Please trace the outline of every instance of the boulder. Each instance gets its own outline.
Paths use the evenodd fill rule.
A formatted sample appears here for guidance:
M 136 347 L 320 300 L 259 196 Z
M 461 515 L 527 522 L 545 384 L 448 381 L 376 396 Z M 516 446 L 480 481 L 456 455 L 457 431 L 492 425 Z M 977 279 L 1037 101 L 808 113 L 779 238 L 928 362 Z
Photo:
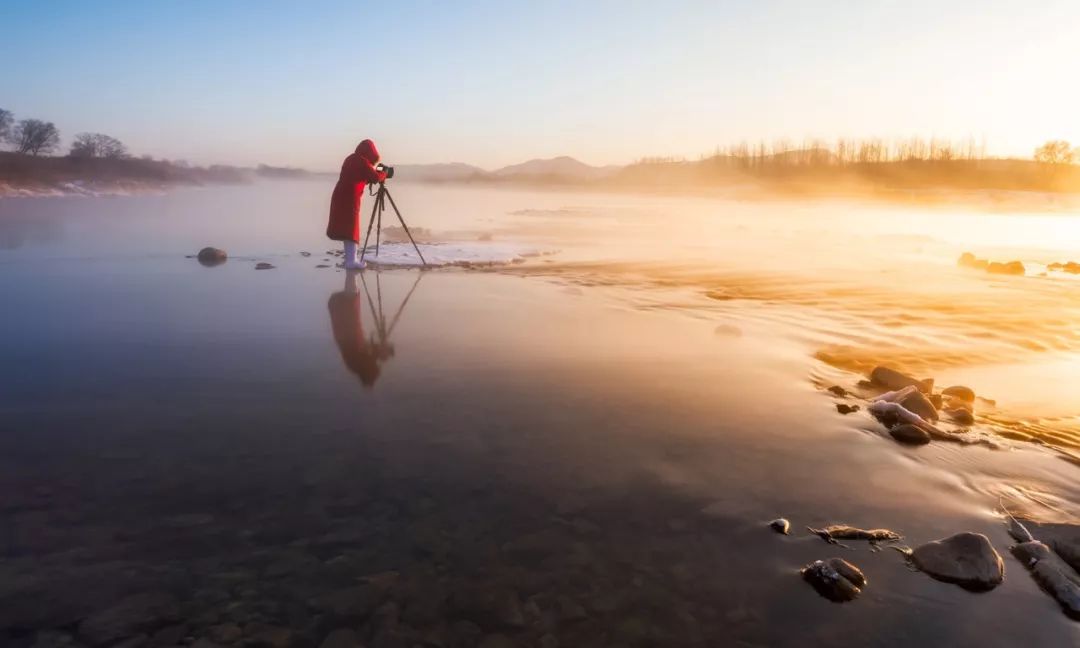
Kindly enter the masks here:
M 1025 275 L 1026 269 L 1022 262 L 1018 261 L 1011 261 L 1007 263 L 991 262 L 986 269 L 990 274 L 1016 275 Z
M 942 390 L 942 395 L 963 401 L 973 403 L 975 399 L 975 392 L 969 387 L 956 385 L 948 387 Z
M 179 604 L 172 595 L 162 592 L 150 592 L 130 596 L 108 608 L 90 615 L 79 624 L 77 632 L 80 640 L 92 646 L 99 646 L 114 643 L 120 640 L 150 630 L 154 630 L 168 623 L 177 621 L 180 616 Z
M 207 267 L 211 267 L 225 263 L 227 259 L 227 253 L 223 250 L 212 247 L 205 247 L 198 252 L 197 257 L 199 263 Z
M 971 590 L 987 590 L 992 589 L 1001 583 L 1004 577 L 1004 562 L 985 535 L 971 532 L 962 532 L 940 540 L 929 542 L 918 547 L 911 553 L 911 560 L 916 567 L 936 579 L 955 584 Z
M 800 572 L 804 580 L 811 584 L 819 594 L 828 599 L 837 602 L 851 601 L 857 597 L 867 582 L 863 573 L 854 565 L 840 558 L 831 558 L 823 561 L 819 560 L 804 567 Z
M 256 270 L 262 270 L 273 269 L 276 267 L 270 263 L 264 262 L 258 262 L 255 267 Z
M 898 403 L 908 410 L 916 414 L 925 420 L 933 421 L 938 419 L 938 412 L 934 405 L 926 395 L 919 391 L 914 391 L 899 400 Z
M 836 405 L 837 411 L 841 414 L 845 415 L 853 413 L 859 411 L 860 407 L 859 405 L 851 405 L 840 403 Z
M 1080 574 L 1080 525 L 1064 523 L 1040 523 L 1025 519 L 1024 523 L 1034 530 L 1034 535 L 1051 547 L 1061 558 Z
M 917 426 L 909 424 L 900 424 L 889 429 L 889 433 L 897 442 L 908 445 L 924 445 L 930 443 L 931 437 L 929 433 Z
M 888 367 L 878 366 L 873 369 L 870 375 L 870 381 L 875 385 L 890 390 L 899 390 L 909 386 L 914 386 L 920 391 L 926 393 L 932 392 L 933 386 L 933 380 L 929 379 L 921 381 Z

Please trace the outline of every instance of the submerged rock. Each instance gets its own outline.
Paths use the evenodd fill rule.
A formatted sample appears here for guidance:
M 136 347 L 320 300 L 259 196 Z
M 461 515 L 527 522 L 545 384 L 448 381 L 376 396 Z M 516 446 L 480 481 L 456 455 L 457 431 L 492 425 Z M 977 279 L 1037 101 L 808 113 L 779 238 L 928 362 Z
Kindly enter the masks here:
M 223 250 L 212 247 L 205 247 L 198 252 L 197 257 L 199 263 L 205 266 L 210 267 L 225 263 L 227 259 L 227 253 Z
M 804 580 L 808 582 L 824 597 L 836 602 L 844 602 L 853 600 L 860 594 L 867 581 L 863 573 L 854 565 L 840 558 L 831 558 L 823 561 L 819 560 L 804 567 L 800 572 Z
M 974 417 L 971 411 L 961 408 L 955 408 L 953 409 L 946 409 L 945 414 L 954 422 L 961 425 L 968 426 L 973 425 L 975 422 Z
M 270 263 L 264 262 L 260 262 L 256 264 L 255 269 L 258 270 L 274 269 L 276 267 Z
M 942 390 L 942 395 L 958 399 L 966 402 L 973 403 L 975 399 L 975 393 L 971 388 L 964 386 L 951 386 Z
M 838 397 L 845 397 L 849 395 L 848 391 L 842 387 L 837 385 L 834 385 L 827 388 L 827 392 L 828 391 Z
M 873 542 L 892 541 L 901 539 L 900 534 L 887 529 L 873 529 L 867 530 L 845 525 L 831 525 L 821 529 L 808 528 L 808 531 L 817 535 L 831 544 L 838 544 L 836 540 L 865 540 Z
M 836 404 L 837 411 L 841 414 L 845 415 L 853 413 L 859 411 L 860 407 L 857 405 L 849 405 L 842 403 L 838 403 L 840 404 Z
M 1048 546 L 1041 542 L 1035 540 L 1018 544 L 1011 549 L 1013 555 L 1029 570 L 1036 582 L 1058 602 L 1069 617 L 1080 620 L 1080 576 L 1071 570 L 1067 564 L 1052 552 Z
M 931 437 L 929 433 L 916 425 L 908 424 L 900 424 L 889 429 L 889 433 L 897 442 L 909 445 L 924 445 L 930 443 Z
M 790 522 L 783 518 L 778 518 L 773 520 L 769 524 L 770 528 L 771 528 L 778 533 L 788 535 L 790 530 Z
M 946 538 L 921 545 L 911 553 L 911 559 L 914 565 L 922 571 L 939 580 L 959 585 L 971 590 L 986 590 L 994 588 L 1002 582 L 1004 577 L 1004 562 L 985 535 L 971 532 L 962 532 Z
M 932 392 L 933 388 L 933 379 L 919 380 L 904 374 L 894 369 L 883 366 L 878 366 L 873 369 L 870 375 L 870 380 L 874 385 L 885 388 L 889 390 L 899 390 L 909 386 L 914 386 L 920 391 L 926 393 Z

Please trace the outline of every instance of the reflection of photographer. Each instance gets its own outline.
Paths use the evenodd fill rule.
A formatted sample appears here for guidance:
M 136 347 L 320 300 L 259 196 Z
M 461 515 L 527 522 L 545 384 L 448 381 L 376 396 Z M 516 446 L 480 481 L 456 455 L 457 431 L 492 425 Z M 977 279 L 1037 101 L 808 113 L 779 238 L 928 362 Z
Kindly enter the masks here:
M 347 270 L 363 269 L 364 263 L 357 258 L 357 246 L 360 239 L 360 207 L 363 193 L 368 183 L 381 183 L 394 176 L 394 168 L 379 164 L 380 156 L 373 140 L 365 139 L 343 162 L 338 180 L 332 193 L 327 232 L 328 238 L 344 242 L 344 265 Z
M 332 331 L 343 361 L 347 368 L 359 377 L 364 387 L 371 388 L 380 375 L 381 365 L 395 355 L 395 348 L 390 338 L 408 303 L 419 284 L 423 275 L 419 274 L 389 322 L 383 308 L 380 273 L 375 274 L 375 290 L 377 301 L 372 300 L 372 296 L 363 274 L 346 271 L 344 289 L 331 295 L 328 302 Z M 362 315 L 362 303 L 365 299 L 368 303 L 376 333 L 365 337 Z M 358 290 L 357 281 L 358 275 L 363 285 L 363 294 Z
M 357 289 L 356 273 L 346 272 L 345 277 L 345 285 L 342 291 L 332 294 L 328 302 L 332 331 L 344 363 L 348 369 L 358 376 L 364 387 L 372 388 L 380 373 L 379 360 L 384 361 L 393 354 L 392 346 L 388 349 L 376 342 L 373 335 L 371 339 L 365 337 L 362 318 L 362 301 L 364 297 Z

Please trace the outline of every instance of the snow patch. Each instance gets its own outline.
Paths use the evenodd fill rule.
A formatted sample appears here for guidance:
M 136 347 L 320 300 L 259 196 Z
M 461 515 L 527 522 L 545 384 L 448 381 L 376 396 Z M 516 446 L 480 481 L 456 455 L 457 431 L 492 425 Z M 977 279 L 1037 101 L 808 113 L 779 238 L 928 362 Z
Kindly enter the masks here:
M 554 253 L 554 251 L 545 251 L 519 244 L 482 242 L 419 243 L 419 249 L 430 267 L 462 266 L 466 267 L 506 265 L 520 263 L 531 257 L 535 257 Z M 412 245 L 408 242 L 400 243 L 382 243 L 377 257 L 372 245 L 364 256 L 364 261 L 373 266 L 386 267 L 420 267 L 422 263 Z

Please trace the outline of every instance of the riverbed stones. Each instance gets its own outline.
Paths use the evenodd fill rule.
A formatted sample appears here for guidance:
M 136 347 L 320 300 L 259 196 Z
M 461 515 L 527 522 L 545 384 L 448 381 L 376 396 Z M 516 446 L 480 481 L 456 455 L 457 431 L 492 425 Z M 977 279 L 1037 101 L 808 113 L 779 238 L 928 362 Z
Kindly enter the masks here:
M 228 644 L 233 643 L 242 638 L 243 632 L 240 626 L 234 623 L 226 623 L 214 626 L 209 629 L 209 635 L 211 639 L 217 643 Z
M 854 600 L 861 592 L 867 581 L 864 575 L 858 567 L 840 558 L 833 557 L 826 560 L 818 560 L 804 567 L 800 572 L 804 580 L 811 584 L 820 595 L 835 602 L 844 602 Z
M 451 598 L 451 607 L 459 617 L 475 622 L 482 628 L 489 631 L 509 631 L 518 630 L 524 627 L 525 621 L 521 603 L 517 593 L 507 589 L 476 586 L 456 591 Z
M 100 646 L 115 643 L 120 640 L 150 630 L 154 630 L 172 621 L 178 621 L 180 614 L 178 601 L 171 595 L 163 592 L 148 592 L 127 597 L 110 607 L 89 616 L 79 624 L 77 633 L 80 640 L 92 646 Z
M 939 580 L 959 585 L 967 589 L 976 590 L 989 590 L 1000 584 L 1004 578 L 1004 562 L 985 535 L 971 532 L 962 532 L 940 540 L 929 542 L 918 547 L 911 554 L 912 563 L 922 571 Z
M 358 635 L 352 628 L 339 628 L 329 633 L 320 645 L 320 648 L 362 648 L 362 644 Z
M 898 424 L 889 429 L 889 434 L 898 442 L 907 445 L 924 445 L 930 443 L 931 437 L 928 432 L 917 426 L 909 424 Z
M 197 257 L 199 263 L 205 266 L 215 266 L 225 263 L 228 257 L 227 253 L 224 250 L 212 247 L 205 247 L 198 252 Z

